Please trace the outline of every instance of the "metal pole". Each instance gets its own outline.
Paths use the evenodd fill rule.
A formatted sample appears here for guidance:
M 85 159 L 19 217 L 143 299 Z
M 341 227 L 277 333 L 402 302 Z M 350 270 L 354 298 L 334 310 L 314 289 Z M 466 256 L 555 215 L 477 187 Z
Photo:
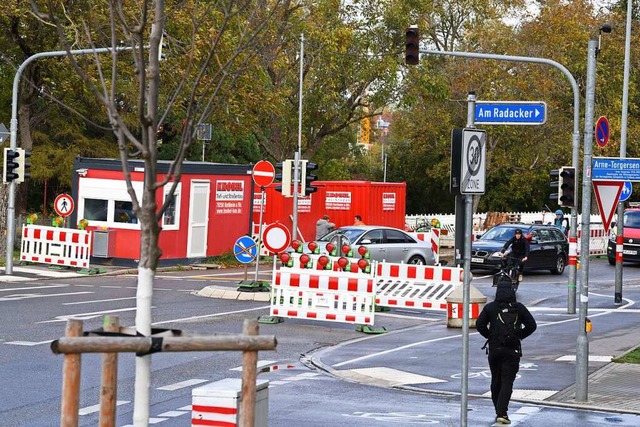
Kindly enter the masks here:
M 629 78 L 630 58 L 630 52 L 632 4 L 632 0 L 627 0 L 626 38 L 625 41 L 625 53 L 622 106 L 621 127 L 620 150 L 620 158 L 626 158 L 627 129 L 628 107 Z M 621 252 L 623 251 L 624 206 L 624 202 L 619 202 L 617 212 L 616 254 L 615 277 L 614 305 L 622 305 L 623 269 L 623 256 Z
M 259 232 L 257 242 L 257 251 L 255 271 L 254 280 L 254 284 L 258 282 L 258 277 L 260 254 L 261 241 L 263 230 L 263 214 L 265 203 L 265 188 L 261 186 L 261 202 L 259 220 Z
M 468 387 L 469 344 L 469 321 L 470 303 L 471 269 L 471 240 L 472 228 L 473 206 L 473 195 L 465 195 L 464 225 L 464 253 L 463 298 L 463 310 L 462 333 L 463 338 L 462 347 L 461 412 L 460 414 L 462 427 L 467 427 Z M 475 93 L 469 91 L 467 99 L 468 104 L 467 127 L 475 127 L 475 104 L 476 98 Z
M 17 147 L 17 113 L 19 81 L 24 70 L 30 63 L 37 59 L 47 57 L 66 56 L 68 53 L 74 55 L 93 54 L 108 53 L 113 51 L 113 48 L 97 48 L 93 49 L 85 49 L 66 51 L 57 51 L 43 52 L 32 55 L 23 62 L 18 69 L 14 78 L 12 92 L 12 106 L 10 126 L 10 149 L 15 150 Z M 16 184 L 13 180 L 9 185 L 7 212 L 6 260 L 5 276 L 13 274 L 13 251 L 16 227 L 15 222 L 15 200 Z M 114 50 L 121 51 L 132 50 L 132 47 L 121 47 Z
M 299 112 L 298 135 L 298 149 L 294 158 L 294 181 L 293 212 L 293 224 L 292 239 L 297 240 L 298 222 L 298 204 L 299 190 L 304 193 L 304 189 L 300 188 L 300 179 L 302 171 L 300 169 L 300 162 L 302 158 L 302 117 L 303 95 L 303 86 L 304 42 L 304 35 L 300 34 L 300 58 L 299 81 Z
M 591 201 L 591 175 L 594 122 L 594 110 L 596 67 L 597 40 L 589 40 L 588 49 L 584 131 L 583 187 L 582 202 L 582 235 L 587 237 L 581 239 L 581 279 L 579 288 L 580 292 L 580 302 L 576 356 L 576 374 L 575 401 L 580 402 L 586 402 L 588 395 L 588 361 L 589 345 L 586 330 L 586 322 L 588 311 L 589 244 Z

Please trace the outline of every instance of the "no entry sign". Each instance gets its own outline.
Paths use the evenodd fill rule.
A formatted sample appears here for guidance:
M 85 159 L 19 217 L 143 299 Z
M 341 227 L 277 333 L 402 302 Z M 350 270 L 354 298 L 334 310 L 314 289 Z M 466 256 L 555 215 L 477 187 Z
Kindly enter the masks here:
M 254 165 L 252 172 L 252 176 L 255 183 L 257 185 L 260 187 L 266 187 L 272 184 L 274 180 L 275 176 L 275 168 L 272 163 L 264 160 L 261 160 Z

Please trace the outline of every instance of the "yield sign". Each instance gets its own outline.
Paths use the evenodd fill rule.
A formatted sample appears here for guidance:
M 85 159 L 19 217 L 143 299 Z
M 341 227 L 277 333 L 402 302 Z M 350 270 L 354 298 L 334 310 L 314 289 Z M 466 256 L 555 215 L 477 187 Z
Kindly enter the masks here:
M 605 231 L 608 232 L 622 189 L 624 186 L 624 181 L 602 181 L 594 180 L 593 183 L 594 190 L 598 206 L 601 216 Z

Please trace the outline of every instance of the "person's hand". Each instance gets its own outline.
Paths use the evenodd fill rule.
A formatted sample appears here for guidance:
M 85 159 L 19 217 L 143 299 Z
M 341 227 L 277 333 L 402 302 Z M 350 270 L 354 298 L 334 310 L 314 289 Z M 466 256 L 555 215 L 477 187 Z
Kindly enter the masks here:
M 504 257 L 504 252 L 500 252 L 500 256 L 503 257 Z
M 522 260 L 523 262 L 527 261 L 528 257 L 523 257 Z

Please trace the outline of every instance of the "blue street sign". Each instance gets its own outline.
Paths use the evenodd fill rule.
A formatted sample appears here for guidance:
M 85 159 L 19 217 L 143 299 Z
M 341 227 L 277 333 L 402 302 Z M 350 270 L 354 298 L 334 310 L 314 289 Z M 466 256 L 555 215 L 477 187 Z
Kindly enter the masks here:
M 592 161 L 592 180 L 627 181 L 636 182 L 640 181 L 640 158 L 616 158 L 594 157 Z
M 257 243 L 249 236 L 242 236 L 238 238 L 234 245 L 234 254 L 237 260 L 242 263 L 250 263 L 256 259 L 258 252 Z
M 632 193 L 632 183 L 628 181 L 625 181 L 623 188 L 622 188 L 620 196 L 619 201 L 625 201 L 630 198 L 630 197 Z
M 505 102 L 507 101 L 476 101 L 475 106 L 475 124 L 512 125 L 543 125 L 546 121 L 546 103 L 541 101 Z

